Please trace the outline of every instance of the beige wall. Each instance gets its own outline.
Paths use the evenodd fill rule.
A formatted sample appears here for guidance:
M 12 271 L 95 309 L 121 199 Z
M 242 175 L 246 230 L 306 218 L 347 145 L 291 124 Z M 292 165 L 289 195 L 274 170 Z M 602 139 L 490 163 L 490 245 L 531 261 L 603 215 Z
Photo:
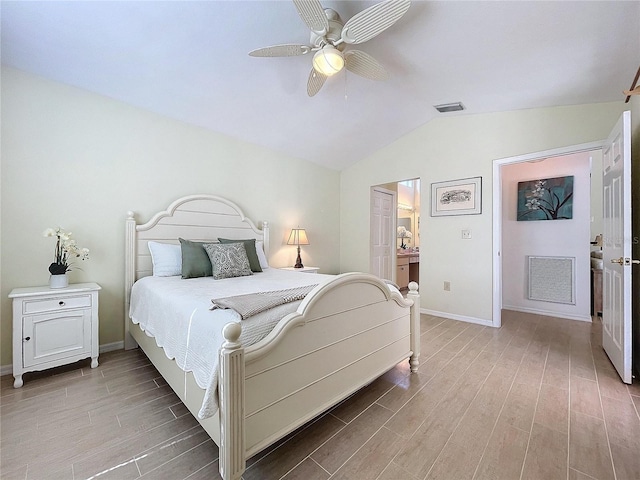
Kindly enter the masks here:
M 342 172 L 341 179 L 341 203 L 350 207 L 341 209 L 341 270 L 368 270 L 369 200 L 369 186 L 420 176 L 422 205 L 421 230 L 420 284 L 422 308 L 460 318 L 490 322 L 492 315 L 492 161 L 498 159 L 605 139 L 625 106 L 622 102 L 611 103 L 549 108 L 464 116 L 451 115 L 430 122 Z M 450 217 L 430 217 L 430 182 L 451 180 L 482 175 L 482 214 Z M 472 240 L 461 240 L 461 229 L 471 229 Z M 443 281 L 451 281 L 451 292 L 443 291 Z
M 269 220 L 271 227 L 271 263 L 277 267 L 295 263 L 296 249 L 285 245 L 289 228 L 299 225 L 307 229 L 311 245 L 304 248 L 304 264 L 320 266 L 322 272 L 337 273 L 339 268 L 339 172 L 176 121 L 100 96 L 11 69 L 2 69 L 1 223 L 1 319 L 0 366 L 11 364 L 11 309 L 7 294 L 15 287 L 47 284 L 54 240 L 41 236 L 45 228 L 60 225 L 72 231 L 79 244 L 91 249 L 91 258 L 69 275 L 72 282 L 95 281 L 103 287 L 100 296 L 100 344 L 122 341 L 123 335 L 123 274 L 124 220 L 128 210 L 135 210 L 143 222 L 180 196 L 196 193 L 210 193 L 223 196 L 237 203 L 248 217 L 256 221 Z

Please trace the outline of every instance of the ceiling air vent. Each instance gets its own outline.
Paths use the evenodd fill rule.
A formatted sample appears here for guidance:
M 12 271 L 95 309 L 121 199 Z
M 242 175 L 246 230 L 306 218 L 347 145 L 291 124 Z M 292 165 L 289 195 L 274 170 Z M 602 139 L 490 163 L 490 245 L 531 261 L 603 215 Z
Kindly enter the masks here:
M 461 111 L 465 109 L 465 108 L 460 101 L 455 103 L 450 103 L 446 104 L 436 105 L 433 107 L 436 109 L 441 113 L 443 113 Z

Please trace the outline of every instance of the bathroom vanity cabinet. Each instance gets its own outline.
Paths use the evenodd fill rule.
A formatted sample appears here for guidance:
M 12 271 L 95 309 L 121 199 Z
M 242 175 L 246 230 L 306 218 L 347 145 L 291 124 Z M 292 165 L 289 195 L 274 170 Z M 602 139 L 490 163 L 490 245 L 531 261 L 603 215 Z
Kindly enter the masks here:
M 419 283 L 419 252 L 413 252 L 409 253 L 397 254 L 397 263 L 396 282 L 400 289 L 404 289 L 408 288 L 408 284 L 413 281 L 414 282 Z

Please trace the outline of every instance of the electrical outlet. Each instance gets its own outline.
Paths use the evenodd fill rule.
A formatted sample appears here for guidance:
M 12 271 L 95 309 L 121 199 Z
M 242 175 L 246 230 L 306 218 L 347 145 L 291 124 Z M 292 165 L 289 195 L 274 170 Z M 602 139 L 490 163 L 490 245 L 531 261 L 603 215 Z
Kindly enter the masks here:
M 471 234 L 471 230 L 469 229 L 464 229 L 466 230 L 462 230 L 462 239 L 470 239 L 472 238 Z
M 444 281 L 444 290 L 446 291 L 450 291 L 451 289 L 451 283 L 448 281 Z

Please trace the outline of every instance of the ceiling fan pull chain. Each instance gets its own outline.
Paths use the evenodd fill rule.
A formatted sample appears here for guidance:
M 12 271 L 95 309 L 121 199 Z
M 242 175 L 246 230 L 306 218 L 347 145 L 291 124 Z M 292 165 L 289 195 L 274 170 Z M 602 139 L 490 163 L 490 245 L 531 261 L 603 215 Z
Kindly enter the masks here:
M 344 95 L 345 103 L 348 99 L 347 86 L 347 74 L 345 69 L 344 74 Z

